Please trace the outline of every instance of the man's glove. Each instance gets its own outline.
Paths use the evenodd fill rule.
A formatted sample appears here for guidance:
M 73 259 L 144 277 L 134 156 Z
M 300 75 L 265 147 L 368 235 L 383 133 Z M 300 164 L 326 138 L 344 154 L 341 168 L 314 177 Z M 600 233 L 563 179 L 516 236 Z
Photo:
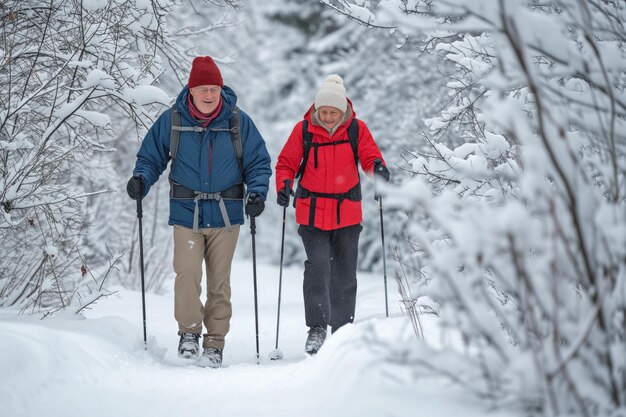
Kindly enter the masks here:
M 292 190 L 289 185 L 290 181 L 289 180 L 285 180 L 285 187 L 278 192 L 277 197 L 277 204 L 283 207 L 288 207 L 290 202 L 290 196 L 291 196 L 295 195 L 294 194 L 293 188 Z
M 145 187 L 144 180 L 142 176 L 133 176 L 128 182 L 126 188 L 127 192 L 131 199 L 135 200 L 142 199 L 144 194 Z
M 255 193 L 250 193 L 247 200 L 245 207 L 245 213 L 252 217 L 256 217 L 260 215 L 264 210 L 265 204 L 261 196 L 260 196 Z
M 390 173 L 386 166 L 381 163 L 383 162 L 379 159 L 376 159 L 374 163 L 374 168 L 373 170 L 374 174 L 380 176 L 385 182 L 389 182 L 390 178 Z

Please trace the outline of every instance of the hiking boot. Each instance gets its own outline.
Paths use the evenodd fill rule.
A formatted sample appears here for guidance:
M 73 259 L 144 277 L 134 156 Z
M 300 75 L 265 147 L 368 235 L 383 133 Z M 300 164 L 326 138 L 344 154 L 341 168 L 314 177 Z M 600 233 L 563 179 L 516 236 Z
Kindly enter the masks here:
M 204 350 L 198 362 L 198 366 L 203 367 L 219 368 L 222 363 L 222 351 L 223 350 L 211 347 L 204 348 Z
M 180 335 L 180 339 L 178 349 L 178 356 L 184 358 L 188 358 L 197 357 L 199 350 L 199 342 L 200 334 L 194 333 L 185 332 Z
M 315 326 L 310 328 L 306 342 L 305 347 L 305 352 L 310 355 L 314 355 L 319 351 L 323 344 L 325 340 L 326 336 L 326 329 L 321 326 Z

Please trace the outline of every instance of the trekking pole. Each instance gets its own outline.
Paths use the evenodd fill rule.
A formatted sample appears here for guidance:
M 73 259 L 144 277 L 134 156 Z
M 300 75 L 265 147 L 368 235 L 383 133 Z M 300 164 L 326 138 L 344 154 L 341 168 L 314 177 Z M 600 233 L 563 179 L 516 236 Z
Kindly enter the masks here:
M 250 215 L 250 224 L 252 244 L 253 271 L 254 300 L 255 318 L 256 340 L 256 352 L 257 364 L 259 364 L 259 335 L 258 314 L 257 291 L 257 285 L 256 262 L 256 253 L 255 238 L 256 230 L 255 217 Z
M 384 278 L 385 300 L 385 307 L 386 317 L 389 317 L 388 306 L 387 276 L 386 261 L 385 247 L 384 228 L 383 205 L 382 199 L 382 195 L 378 193 L 376 185 L 376 181 L 374 181 L 375 189 L 375 199 L 379 201 L 380 225 L 381 229 L 382 251 L 383 266 Z M 376 162 L 380 163 L 383 162 L 379 159 L 376 159 L 375 164 Z
M 142 198 L 137 198 L 137 214 L 139 230 L 140 257 L 141 282 L 142 298 L 143 324 L 144 349 L 147 350 L 147 340 L 146 319 L 145 296 L 144 266 L 143 249 L 142 221 Z
M 386 257 L 384 231 L 383 210 L 382 195 L 378 195 L 381 230 L 382 249 L 383 265 L 384 277 L 385 299 L 385 305 L 386 317 L 389 317 L 388 304 L 387 278 Z
M 279 275 L 278 298 L 277 318 L 276 333 L 276 338 L 275 349 L 270 355 L 271 360 L 282 359 L 283 355 L 281 351 L 278 348 L 279 335 L 280 317 L 281 296 L 282 282 L 282 274 L 284 254 L 285 231 L 286 219 L 286 213 L 287 207 L 283 207 L 282 226 L 281 245 L 280 260 Z M 291 180 L 288 179 L 284 180 L 285 189 L 289 194 L 290 190 L 290 181 Z

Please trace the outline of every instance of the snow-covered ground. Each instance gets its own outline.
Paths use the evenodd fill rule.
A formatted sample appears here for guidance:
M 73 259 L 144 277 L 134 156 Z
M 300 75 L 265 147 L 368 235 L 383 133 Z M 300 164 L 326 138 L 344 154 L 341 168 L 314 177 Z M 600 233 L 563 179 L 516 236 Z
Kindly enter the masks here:
M 86 319 L 63 315 L 42 320 L 38 317 L 15 316 L 0 312 L 0 417 L 39 416 L 139 416 L 164 417 L 197 415 L 220 416 L 382 416 L 472 417 L 477 416 L 512 417 L 503 411 L 492 412 L 445 381 L 431 378 L 415 378 L 410 368 L 382 363 L 364 340 L 373 328 L 386 340 L 405 340 L 411 328 L 394 301 L 390 303 L 390 319 L 385 319 L 382 277 L 360 273 L 356 321 L 332 335 L 316 357 L 307 357 L 303 351 L 307 330 L 304 323 L 300 268 L 286 268 L 284 272 L 279 346 L 284 355 L 283 360 L 273 361 L 267 358 L 275 343 L 278 270 L 276 266 L 258 265 L 260 348 L 260 365 L 256 361 L 252 264 L 248 261 L 237 261 L 233 267 L 232 280 L 234 313 L 226 343 L 223 367 L 216 370 L 195 366 L 193 361 L 180 360 L 176 354 L 178 338 L 173 313 L 173 294 L 147 295 L 148 350 L 144 350 L 142 328 L 141 293 L 118 288 L 116 295 L 103 300 L 86 313 Z M 426 337 L 437 332 L 435 318 L 425 318 Z M 395 300 L 395 283 L 389 282 L 390 300 Z

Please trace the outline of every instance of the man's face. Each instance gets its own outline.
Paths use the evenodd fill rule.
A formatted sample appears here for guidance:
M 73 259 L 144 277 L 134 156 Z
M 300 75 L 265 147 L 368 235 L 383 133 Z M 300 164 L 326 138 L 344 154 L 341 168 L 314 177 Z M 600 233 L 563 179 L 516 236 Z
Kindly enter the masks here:
M 203 85 L 191 88 L 190 92 L 193 98 L 193 102 L 199 111 L 205 114 L 209 114 L 215 111 L 219 103 L 220 95 L 222 90 L 220 86 L 212 85 Z
M 326 128 L 331 129 L 339 122 L 342 116 L 342 112 L 338 109 L 334 107 L 330 106 L 321 106 L 318 110 L 318 115 L 320 120 Z

